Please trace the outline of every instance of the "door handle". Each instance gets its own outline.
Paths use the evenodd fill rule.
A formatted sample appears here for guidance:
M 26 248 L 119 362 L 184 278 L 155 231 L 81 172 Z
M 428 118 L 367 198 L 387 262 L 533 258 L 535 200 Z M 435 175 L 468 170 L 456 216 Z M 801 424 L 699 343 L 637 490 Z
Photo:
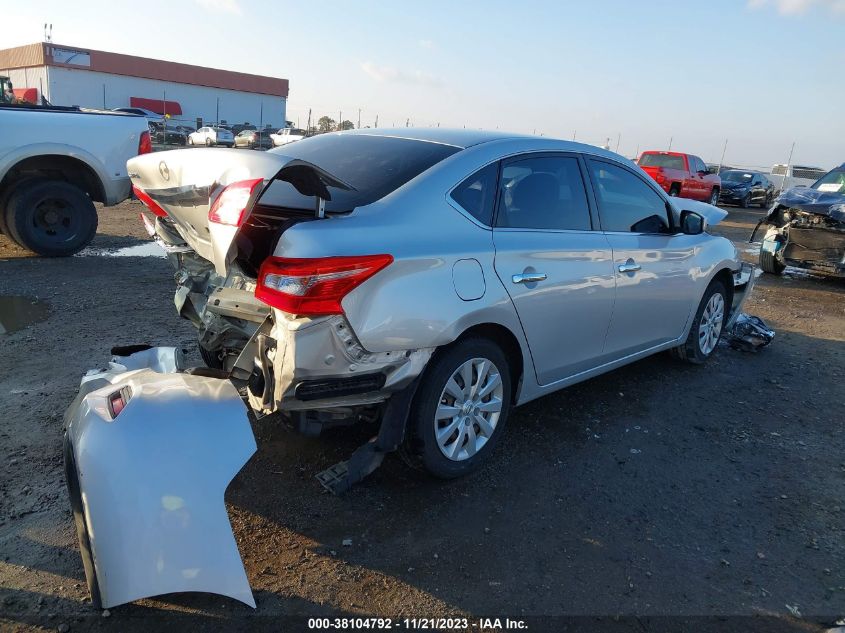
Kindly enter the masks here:
M 635 272 L 641 270 L 641 265 L 637 264 L 632 260 L 628 260 L 625 264 L 618 265 L 618 272 L 623 273 Z
M 524 273 L 520 274 L 516 274 L 512 276 L 512 282 L 515 284 L 536 282 L 543 281 L 547 279 L 547 275 L 544 273 Z

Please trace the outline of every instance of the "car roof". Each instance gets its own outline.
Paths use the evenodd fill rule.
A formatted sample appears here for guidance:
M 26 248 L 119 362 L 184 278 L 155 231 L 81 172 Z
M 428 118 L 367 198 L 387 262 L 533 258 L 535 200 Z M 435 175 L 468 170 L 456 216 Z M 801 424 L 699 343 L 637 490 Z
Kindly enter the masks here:
M 767 175 L 757 170 L 749 170 L 738 168 L 732 168 L 730 169 L 722 169 L 720 173 L 735 172 L 746 173 L 750 174 L 763 175 Z
M 355 134 L 390 137 L 431 142 L 454 146 L 461 148 L 466 148 L 483 143 L 497 140 L 519 138 L 537 138 L 528 135 L 498 131 L 472 130 L 468 129 L 432 128 L 382 128 L 370 129 L 366 128 L 341 132 L 345 134 Z

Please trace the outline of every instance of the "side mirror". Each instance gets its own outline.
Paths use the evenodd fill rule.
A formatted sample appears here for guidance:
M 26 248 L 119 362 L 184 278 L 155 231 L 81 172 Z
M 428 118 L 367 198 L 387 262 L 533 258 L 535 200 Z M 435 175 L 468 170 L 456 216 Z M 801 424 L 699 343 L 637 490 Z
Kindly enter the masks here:
M 704 233 L 706 226 L 706 221 L 704 217 L 697 213 L 689 210 L 683 210 L 680 215 L 680 224 L 682 233 L 689 235 L 698 235 Z

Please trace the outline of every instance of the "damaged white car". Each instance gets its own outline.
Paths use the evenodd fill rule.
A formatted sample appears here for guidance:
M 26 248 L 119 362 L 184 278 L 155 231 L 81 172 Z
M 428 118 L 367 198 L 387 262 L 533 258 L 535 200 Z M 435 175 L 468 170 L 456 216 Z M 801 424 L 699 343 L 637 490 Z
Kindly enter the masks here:
M 109 578 L 105 592 L 122 600 L 176 589 L 215 591 L 245 600 L 242 571 L 234 573 L 221 493 L 255 447 L 244 412 L 234 414 L 235 384 L 245 388 L 249 407 L 259 416 L 281 412 L 309 434 L 331 425 L 378 422 L 378 434 L 347 461 L 317 475 L 328 489 L 342 491 L 374 470 L 388 451 L 399 449 L 437 477 L 458 477 L 478 467 L 501 441 L 510 408 L 663 350 L 699 364 L 712 354 L 754 281 L 750 265 L 742 265 L 732 242 L 706 232 L 727 214 L 709 204 L 668 196 L 634 164 L 611 152 L 578 143 L 486 132 L 406 129 L 399 131 L 368 130 L 321 135 L 263 153 L 212 150 L 172 151 L 134 158 L 127 165 L 137 195 L 157 217 L 149 227 L 176 266 L 176 307 L 198 327 L 200 351 L 209 367 L 182 373 L 174 362 L 163 371 L 146 355 L 137 370 L 126 369 L 126 351 L 117 354 L 113 371 L 99 376 L 96 391 L 86 387 L 68 413 L 69 479 L 77 482 L 78 525 L 84 552 L 91 549 L 90 578 Z M 104 513 L 114 489 L 90 481 L 104 428 L 126 427 L 126 443 L 138 436 L 145 416 L 165 416 L 172 424 L 159 440 L 188 447 L 194 437 L 220 464 L 211 499 L 196 494 L 190 474 L 200 468 L 183 459 L 179 467 L 158 469 L 117 526 Z M 147 549 L 138 554 L 144 573 L 130 581 L 114 570 L 139 560 L 113 551 L 117 541 L 133 542 L 141 536 L 126 526 L 134 518 L 155 532 L 142 543 L 166 537 L 176 563 Z M 191 517 L 212 513 L 211 505 L 221 511 L 213 521 L 225 562 L 208 563 L 206 550 L 176 547 L 206 528 Z M 168 486 L 168 476 L 186 485 Z M 124 447 L 117 432 L 107 436 Z

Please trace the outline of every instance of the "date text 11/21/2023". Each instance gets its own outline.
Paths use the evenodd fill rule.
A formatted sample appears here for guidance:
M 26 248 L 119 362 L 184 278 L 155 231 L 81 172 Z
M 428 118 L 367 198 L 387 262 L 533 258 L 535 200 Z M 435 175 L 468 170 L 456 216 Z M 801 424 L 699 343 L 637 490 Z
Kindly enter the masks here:
M 505 618 L 481 618 L 474 620 L 460 618 L 403 618 L 399 619 L 387 618 L 308 618 L 308 626 L 309 630 L 392 630 L 470 630 L 488 631 L 519 630 L 526 629 L 527 625 L 524 620 Z

